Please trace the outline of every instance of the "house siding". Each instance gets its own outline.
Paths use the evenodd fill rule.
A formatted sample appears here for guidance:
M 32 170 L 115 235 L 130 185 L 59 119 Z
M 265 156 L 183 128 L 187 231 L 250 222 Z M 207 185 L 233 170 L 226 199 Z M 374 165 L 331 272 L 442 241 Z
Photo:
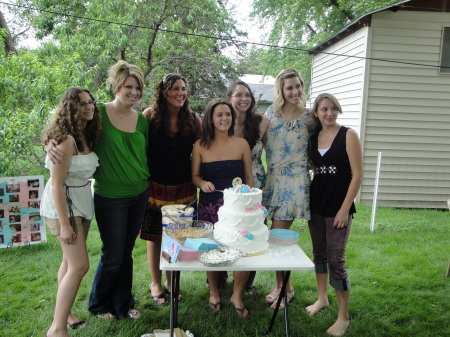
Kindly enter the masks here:
M 450 27 L 450 13 L 442 12 L 384 10 L 370 15 L 370 27 L 365 27 L 329 46 L 324 52 L 372 58 L 367 61 L 321 53 L 314 56 L 311 78 L 310 107 L 317 95 L 323 92 L 330 92 L 340 100 L 344 113 L 339 118 L 339 123 L 354 128 L 360 136 L 363 148 L 364 177 L 357 201 L 372 205 L 378 153 L 382 151 L 382 161 L 378 191 L 377 204 L 383 206 L 417 208 L 447 208 L 447 201 L 450 197 L 450 74 L 439 73 L 443 27 Z M 375 58 L 392 61 L 382 61 Z
M 372 203 L 378 151 L 383 153 L 377 201 L 378 205 L 398 207 L 429 208 L 447 208 L 446 202 L 450 195 L 450 76 L 446 74 L 438 74 L 443 26 L 450 26 L 450 13 L 442 13 L 399 11 L 384 11 L 372 15 L 371 26 L 371 42 L 368 46 L 368 52 L 372 58 L 379 58 L 415 64 L 408 64 L 371 60 L 368 74 L 367 105 L 364 134 L 364 177 L 359 200 L 367 205 Z M 421 66 L 416 64 L 425 64 L 433 67 Z
M 328 53 L 339 54 L 343 54 L 357 57 L 346 57 L 321 53 L 314 57 L 311 76 L 311 83 L 309 95 L 310 99 L 307 104 L 311 109 L 314 101 L 317 96 L 322 93 L 327 92 L 336 96 L 342 106 L 344 113 L 338 117 L 338 123 L 353 128 L 359 135 L 361 130 L 361 115 L 363 98 L 364 85 L 365 61 L 368 29 L 364 28 L 354 34 L 338 42 L 325 51 Z

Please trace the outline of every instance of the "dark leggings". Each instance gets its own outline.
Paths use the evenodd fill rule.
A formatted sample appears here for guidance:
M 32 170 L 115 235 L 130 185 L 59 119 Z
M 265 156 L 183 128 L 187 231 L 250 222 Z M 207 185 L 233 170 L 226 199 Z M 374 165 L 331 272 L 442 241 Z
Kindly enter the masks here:
M 341 291 L 349 290 L 350 286 L 350 282 L 348 276 L 345 261 L 345 252 L 350 232 L 352 220 L 352 215 L 349 215 L 348 224 L 345 228 L 333 228 L 334 217 L 325 217 L 314 214 L 311 214 L 311 219 L 308 223 L 313 247 L 313 261 L 315 265 L 315 270 L 317 274 L 330 273 L 330 283 L 336 290 Z

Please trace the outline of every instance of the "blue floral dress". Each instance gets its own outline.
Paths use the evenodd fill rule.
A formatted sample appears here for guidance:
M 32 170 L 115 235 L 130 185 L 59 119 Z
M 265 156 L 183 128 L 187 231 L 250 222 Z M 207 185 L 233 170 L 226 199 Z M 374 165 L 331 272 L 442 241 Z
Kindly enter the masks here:
M 266 150 L 267 170 L 266 184 L 263 193 L 263 203 L 269 213 L 269 218 L 277 220 L 310 219 L 309 201 L 310 187 L 310 180 L 307 156 L 307 149 L 309 138 L 313 132 L 314 126 L 311 113 L 308 109 L 298 118 L 291 121 L 287 121 L 276 115 L 271 105 L 266 112 L 266 116 L 270 121 L 267 136 Z

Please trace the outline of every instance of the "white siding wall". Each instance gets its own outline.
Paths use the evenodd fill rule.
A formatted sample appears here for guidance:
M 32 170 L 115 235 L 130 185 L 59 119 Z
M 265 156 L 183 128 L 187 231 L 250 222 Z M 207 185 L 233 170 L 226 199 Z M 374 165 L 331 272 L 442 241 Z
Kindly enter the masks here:
M 379 151 L 383 153 L 383 161 L 378 198 L 378 205 L 398 207 L 433 208 L 446 208 L 446 201 L 450 196 L 450 74 L 441 75 L 435 67 L 393 63 L 371 60 L 368 76 L 367 107 L 364 135 L 364 179 L 361 191 L 361 202 L 370 204 L 372 200 L 376 158 Z M 368 49 L 371 57 L 414 63 L 438 66 L 440 57 L 442 30 L 444 26 L 450 26 L 450 13 L 440 13 L 401 11 L 395 12 L 385 11 L 372 15 L 371 42 Z
M 360 57 L 366 57 L 366 51 L 368 28 L 363 28 L 350 36 L 338 42 L 326 50 L 327 53 L 355 56 L 360 58 L 340 56 L 341 55 L 319 54 L 314 57 L 311 77 L 310 100 L 307 105 L 311 108 L 315 98 L 321 93 L 331 93 L 337 98 L 342 106 L 343 112 L 338 119 L 338 123 L 352 128 L 360 134 L 361 128 L 362 105 L 364 94 L 364 86 L 365 60 Z

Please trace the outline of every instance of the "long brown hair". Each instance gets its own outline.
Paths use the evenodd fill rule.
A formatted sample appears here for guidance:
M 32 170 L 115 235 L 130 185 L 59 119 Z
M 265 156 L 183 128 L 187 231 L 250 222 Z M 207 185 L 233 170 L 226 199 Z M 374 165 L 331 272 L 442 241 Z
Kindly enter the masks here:
M 58 145 L 67 138 L 67 135 L 71 135 L 74 137 L 77 147 L 80 152 L 85 150 L 81 139 L 85 139 L 89 149 L 92 149 L 93 145 L 100 140 L 101 132 L 101 115 L 99 110 L 95 103 L 95 100 L 91 94 L 87 89 L 80 87 L 71 87 L 64 93 L 55 111 L 53 119 L 44 133 L 44 144 L 47 144 L 50 139 L 54 139 Z M 78 105 L 80 102 L 79 94 L 83 92 L 88 93 L 94 105 L 94 114 L 93 119 L 87 122 L 85 127 L 83 127 L 83 123 L 78 114 Z
M 245 115 L 243 132 L 245 140 L 249 143 L 250 149 L 253 149 L 260 137 L 260 124 L 262 120 L 262 115 L 256 113 L 256 101 L 252 91 L 247 83 L 243 81 L 239 80 L 234 82 L 228 87 L 227 92 L 227 97 L 230 98 L 232 97 L 234 91 L 238 85 L 242 85 L 247 88 L 250 94 L 251 98 L 251 102 L 250 106 L 247 110 Z
M 154 114 L 151 121 L 153 128 L 152 126 L 153 133 L 160 129 L 164 130 L 167 135 L 172 135 L 170 125 L 169 115 L 167 107 L 167 95 L 169 91 L 173 86 L 175 82 L 179 79 L 183 81 L 187 88 L 187 81 L 182 75 L 175 73 L 169 73 L 163 77 L 163 79 L 156 86 L 154 101 L 152 108 Z M 178 129 L 183 137 L 195 131 L 194 120 L 189 105 L 189 99 L 187 95 L 184 105 L 182 106 L 178 115 Z
M 235 111 L 231 104 L 226 99 L 222 98 L 218 98 L 212 100 L 206 105 L 202 122 L 203 133 L 203 137 L 201 138 L 200 145 L 204 146 L 207 149 L 209 149 L 213 143 L 215 139 L 215 132 L 213 122 L 213 115 L 215 108 L 219 105 L 227 105 L 230 109 L 232 117 L 232 122 L 230 127 L 228 130 L 228 135 L 230 136 L 234 135 L 234 127 L 235 123 L 236 115 Z

